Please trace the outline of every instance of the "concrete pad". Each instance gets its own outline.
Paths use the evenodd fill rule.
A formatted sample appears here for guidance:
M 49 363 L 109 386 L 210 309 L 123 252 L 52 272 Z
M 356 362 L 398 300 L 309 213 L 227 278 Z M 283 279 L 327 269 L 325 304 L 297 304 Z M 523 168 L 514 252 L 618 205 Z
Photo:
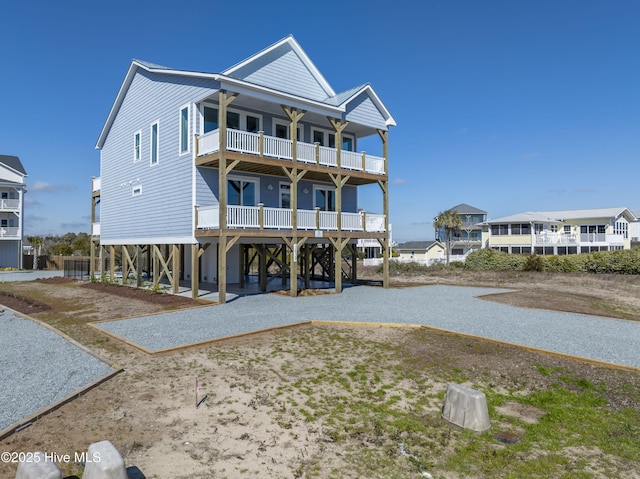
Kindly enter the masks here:
M 25 453 L 24 460 L 19 461 L 16 477 L 16 479 L 62 479 L 62 475 L 60 470 L 55 463 L 50 460 L 43 452 L 37 452 L 33 453 Z
M 87 454 L 87 460 L 82 479 L 127 479 L 127 474 L 124 461 L 120 454 L 110 441 L 101 441 L 90 445 Z

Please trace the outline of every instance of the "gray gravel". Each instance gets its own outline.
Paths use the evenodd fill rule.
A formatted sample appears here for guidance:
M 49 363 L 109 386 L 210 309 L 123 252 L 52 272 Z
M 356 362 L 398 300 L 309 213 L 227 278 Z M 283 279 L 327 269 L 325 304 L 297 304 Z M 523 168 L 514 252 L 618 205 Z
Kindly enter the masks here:
M 340 295 L 325 295 L 295 298 L 272 294 L 240 297 L 226 304 L 190 310 L 102 323 L 100 327 L 152 351 L 157 351 L 268 328 L 312 320 L 418 324 L 429 326 L 621 365 L 640 367 L 640 323 L 593 316 L 513 307 L 482 300 L 475 296 L 503 291 L 495 289 L 442 286 L 431 286 L 395 289 L 386 289 L 360 286 L 346 289 Z
M 81 390 L 89 384 L 114 372 L 114 369 L 58 334 L 35 322 L 19 316 L 8 310 L 4 310 L 0 315 L 0 431 L 71 394 Z

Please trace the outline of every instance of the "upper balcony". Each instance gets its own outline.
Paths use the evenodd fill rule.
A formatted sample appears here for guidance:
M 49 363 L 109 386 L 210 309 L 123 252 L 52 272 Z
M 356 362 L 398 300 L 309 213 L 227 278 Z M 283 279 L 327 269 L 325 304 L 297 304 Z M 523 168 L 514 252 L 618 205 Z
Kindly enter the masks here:
M 314 173 L 325 173 L 341 169 L 357 174 L 350 183 L 355 184 L 363 184 L 377 181 L 386 175 L 385 159 L 362 152 L 353 152 L 345 150 L 340 150 L 340 160 L 338 161 L 337 149 L 323 146 L 317 143 L 312 144 L 296 141 L 297 154 L 294 160 L 293 155 L 293 141 L 286 139 L 264 135 L 263 132 L 254 133 L 238 130 L 226 129 L 226 151 L 240 154 L 245 164 L 236 166 L 240 170 L 258 173 L 269 173 L 269 167 L 275 167 L 281 176 L 281 166 L 291 165 L 295 162 L 304 163 L 306 168 L 311 171 L 305 178 L 314 179 Z M 213 158 L 206 156 L 220 152 L 220 130 L 216 129 L 201 136 L 196 136 L 196 153 L 198 165 L 216 166 L 217 156 Z
M 19 211 L 20 207 L 20 200 L 18 199 L 0 199 L 0 211 Z

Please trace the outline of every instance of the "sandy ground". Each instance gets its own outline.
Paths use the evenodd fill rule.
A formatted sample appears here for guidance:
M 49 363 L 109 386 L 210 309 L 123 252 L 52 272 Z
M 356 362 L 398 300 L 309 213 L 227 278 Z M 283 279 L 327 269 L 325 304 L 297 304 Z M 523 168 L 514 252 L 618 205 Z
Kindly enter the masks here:
M 0 442 L 0 451 L 21 452 L 40 450 L 61 455 L 85 451 L 91 443 L 107 439 L 114 443 L 129 465 L 137 467 L 146 478 L 325 477 L 362 477 L 374 470 L 395 472 L 369 477 L 418 477 L 418 472 L 430 470 L 434 477 L 454 477 L 439 469 L 439 458 L 461 441 L 461 431 L 443 426 L 439 416 L 447 384 L 464 376 L 477 386 L 522 393 L 546 387 L 558 378 L 539 375 L 540 365 L 551 370 L 571 371 L 596 383 L 603 381 L 610 385 L 609 408 L 640 407 L 636 392 L 640 386 L 638 373 L 598 367 L 453 335 L 406 328 L 328 326 L 307 326 L 286 329 L 150 356 L 86 326 L 93 321 L 135 316 L 197 305 L 185 299 L 162 302 L 133 292 L 123 301 L 119 291 L 54 280 L 1 286 L 0 292 L 14 294 L 0 298 L 8 306 L 26 311 L 64 332 L 125 371 Z M 463 274 L 395 279 L 396 283 L 491 285 L 532 291 L 496 299 L 516 305 L 567 308 L 601 314 L 603 308 L 626 316 L 639 314 L 640 282 L 636 280 L 551 277 L 510 277 L 485 275 L 481 278 Z M 415 452 L 399 449 L 398 445 L 412 439 L 410 432 L 389 437 L 371 405 L 384 398 L 397 398 L 392 407 L 400 413 L 420 416 L 435 438 L 430 462 L 418 466 L 408 457 Z M 622 477 L 638 477 L 638 463 L 629 463 L 596 451 L 580 448 L 568 452 L 577 462 L 588 461 L 604 476 L 614 471 Z M 516 417 L 525 423 L 538 421 L 543 411 L 508 402 L 495 420 L 494 429 L 500 430 L 501 418 Z M 82 476 L 82 464 L 59 461 L 64 477 Z M 16 464 L 0 462 L 0 477 L 15 477 Z M 356 414 L 354 407 L 367 398 L 369 406 Z M 375 273 L 363 271 L 369 280 L 377 281 Z M 24 303 L 24 298 L 34 298 L 31 304 Z

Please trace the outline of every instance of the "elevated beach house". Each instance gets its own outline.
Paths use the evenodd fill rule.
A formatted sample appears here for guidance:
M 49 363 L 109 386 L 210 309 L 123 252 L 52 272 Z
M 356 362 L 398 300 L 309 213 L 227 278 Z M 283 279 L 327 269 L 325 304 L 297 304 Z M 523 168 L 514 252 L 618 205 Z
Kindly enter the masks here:
M 101 272 L 112 270 L 116 255 L 122 258 L 122 275 L 140 277 L 143 271 L 158 281 L 164 277 L 177 292 L 179 281 L 190 283 L 195 297 L 202 282 L 217 288 L 219 300 L 225 302 L 228 284 L 242 289 L 250 277 L 265 292 L 274 277 L 294 295 L 315 280 L 324 281 L 340 293 L 344 280 L 356 281 L 356 243 L 361 237 L 378 239 L 384 251 L 388 252 L 388 134 L 395 121 L 369 83 L 337 94 L 292 36 L 287 37 L 219 74 L 178 70 L 142 61 L 133 60 L 97 141 L 100 152 L 100 176 L 93 179 L 94 256 L 101 259 Z M 358 186 L 379 184 L 381 203 L 376 215 L 358 210 Z M 374 155 L 358 150 L 363 138 L 374 138 Z
M 24 225 L 23 220 L 24 194 L 26 190 L 25 180 L 27 174 L 18 156 L 0 155 L 0 267 L 22 269 L 23 245 L 23 237 Z
M 531 254 L 558 255 L 588 253 L 596 251 L 608 251 L 624 249 L 630 249 L 631 243 L 629 232 L 630 223 L 636 219 L 633 213 L 624 207 L 572 210 L 521 213 L 484 222 L 483 240 L 484 246 L 512 254 Z

